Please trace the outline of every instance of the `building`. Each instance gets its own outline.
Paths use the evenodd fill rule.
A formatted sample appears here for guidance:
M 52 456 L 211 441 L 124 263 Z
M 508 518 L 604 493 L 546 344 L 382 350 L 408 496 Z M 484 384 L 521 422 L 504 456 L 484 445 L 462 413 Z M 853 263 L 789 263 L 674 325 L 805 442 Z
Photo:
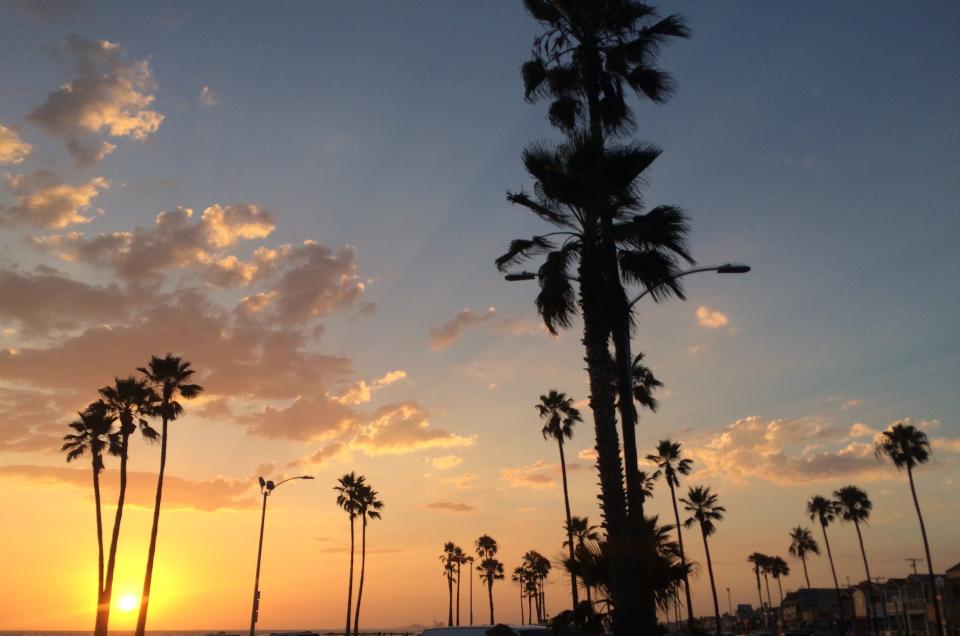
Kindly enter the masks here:
M 782 612 L 785 625 L 792 629 L 804 629 L 818 631 L 829 631 L 834 630 L 840 619 L 840 606 L 841 595 L 833 588 L 801 588 L 786 595 L 782 604 Z

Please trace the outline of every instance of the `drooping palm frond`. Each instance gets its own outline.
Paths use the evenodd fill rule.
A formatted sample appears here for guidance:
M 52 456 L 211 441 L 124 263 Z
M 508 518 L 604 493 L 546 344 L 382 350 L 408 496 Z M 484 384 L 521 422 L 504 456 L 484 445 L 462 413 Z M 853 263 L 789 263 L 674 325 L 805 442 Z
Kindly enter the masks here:
M 554 243 L 543 237 L 535 236 L 530 239 L 515 239 L 510 242 L 507 252 L 496 259 L 495 263 L 500 271 L 504 271 L 511 266 L 518 265 L 534 257 L 554 249 L 555 247 Z
M 535 300 L 536 307 L 549 331 L 555 335 L 559 328 L 568 328 L 578 310 L 576 293 L 571 282 L 570 269 L 579 254 L 579 242 L 570 242 L 561 249 L 550 252 L 538 272 L 540 291 Z

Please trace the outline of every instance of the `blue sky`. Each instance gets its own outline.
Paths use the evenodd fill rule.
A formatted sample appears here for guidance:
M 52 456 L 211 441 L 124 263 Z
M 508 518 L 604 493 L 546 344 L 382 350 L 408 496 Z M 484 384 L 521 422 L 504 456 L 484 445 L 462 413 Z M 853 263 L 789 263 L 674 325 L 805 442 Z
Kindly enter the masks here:
M 107 268 L 68 262 L 29 246 L 24 237 L 81 230 L 87 237 L 151 227 L 156 213 L 183 205 L 199 213 L 213 204 L 253 203 L 271 212 L 274 226 L 263 246 L 314 240 L 334 250 L 353 245 L 362 299 L 344 298 L 295 328 L 311 351 L 348 358 L 351 371 L 314 387 L 331 394 L 401 369 L 407 377 L 371 399 L 370 409 L 412 400 L 430 414 L 431 425 L 474 444 L 453 450 L 487 490 L 448 493 L 438 484 L 410 494 L 411 511 L 430 501 L 459 501 L 489 512 L 503 490 L 522 499 L 503 470 L 557 460 L 540 440 L 531 405 L 549 387 L 586 398 L 581 348 L 574 330 L 552 340 L 539 333 L 532 301 L 535 283 L 504 283 L 492 264 L 509 239 L 543 231 L 537 220 L 506 204 L 504 193 L 526 184 L 519 153 L 531 141 L 558 138 L 545 122 L 545 104 L 525 104 L 518 70 L 538 29 L 517 2 L 337 3 L 94 3 L 79 11 L 38 19 L 29 3 L 0 6 L 0 122 L 33 147 L 24 161 L 0 167 L 11 175 L 53 170 L 62 182 L 76 184 L 101 176 L 111 182 L 90 205 L 104 211 L 89 223 L 54 230 L 0 223 L 0 269 L 24 273 L 43 263 L 89 285 L 129 284 Z M 955 3 L 836 5 L 713 2 L 663 5 L 688 17 L 694 37 L 670 45 L 661 59 L 680 87 L 668 105 L 636 104 L 637 138 L 665 148 L 649 174 L 648 201 L 686 207 L 692 220 L 692 249 L 699 263 L 748 262 L 754 269 L 748 276 L 688 278 L 688 303 L 642 304 L 635 343 L 667 386 L 660 414 L 643 417 L 639 438 L 645 447 L 670 434 L 686 442 L 733 506 L 790 487 L 760 526 L 764 529 L 799 522 L 804 493 L 859 479 L 900 495 L 900 483 L 837 460 L 826 472 L 777 481 L 778 461 L 748 469 L 710 454 L 723 432 L 740 420 L 767 428 L 781 420 L 793 432 L 781 446 L 785 458 L 838 453 L 846 444 L 870 441 L 843 433 L 856 422 L 876 430 L 901 417 L 927 423 L 932 438 L 944 439 L 928 488 L 947 502 L 931 514 L 944 528 L 960 519 L 952 489 L 960 434 L 960 351 L 957 235 L 960 230 L 959 8 Z M 125 62 L 146 61 L 153 81 L 151 109 L 165 118 L 144 140 L 112 136 L 116 149 L 99 163 L 77 167 L 60 138 L 27 119 L 34 109 L 75 74 L 63 45 L 68 34 L 120 44 Z M 263 460 L 278 466 L 315 451 L 321 439 L 263 439 L 211 412 L 209 419 L 230 459 L 202 462 L 212 451 L 205 438 L 182 452 L 181 474 L 197 479 L 244 477 Z M 30 336 L 15 318 L 6 317 L 0 349 L 55 350 L 96 321 Z M 409 455 L 374 460 L 359 445 L 353 450 L 358 468 L 420 479 L 435 447 L 411 447 Z M 210 287 L 189 267 L 163 273 L 167 292 L 194 283 L 204 298 L 227 309 L 250 292 L 245 286 Z M 0 386 L 76 392 L 57 404 L 67 415 L 81 402 L 78 386 L 40 385 L 15 362 L 0 364 Z M 480 316 L 491 306 L 496 315 L 467 326 L 448 347 L 431 349 L 429 332 L 468 308 Z M 0 451 L 0 465 L 60 465 L 60 457 L 32 449 Z M 257 409 L 289 405 L 292 395 L 221 395 Z M 698 308 L 724 315 L 727 323 L 711 328 L 697 322 Z M 895 532 L 913 541 L 913 518 L 890 519 Z M 240 240 L 229 252 L 246 261 L 260 243 Z M 594 482 L 586 461 L 578 489 L 587 503 Z M 935 546 L 955 561 L 960 555 L 943 533 Z M 126 370 L 103 369 L 91 388 Z M 587 425 L 575 441 L 577 451 L 590 446 Z M 450 527 L 475 527 L 453 514 Z M 0 192 L 0 213 L 15 195 Z M 316 467 L 333 475 L 348 464 Z M 825 425 L 833 434 L 821 440 L 814 431 Z M 892 555 L 888 574 L 903 573 Z M 33 433 L 51 435 L 46 422 Z

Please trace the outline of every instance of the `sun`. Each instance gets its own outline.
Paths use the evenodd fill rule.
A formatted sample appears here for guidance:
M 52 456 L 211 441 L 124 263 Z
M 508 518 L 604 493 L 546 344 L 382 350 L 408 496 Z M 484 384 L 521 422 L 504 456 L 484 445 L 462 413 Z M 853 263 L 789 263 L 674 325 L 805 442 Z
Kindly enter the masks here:
M 132 611 L 137 605 L 137 601 L 135 597 L 131 594 L 125 594 L 118 599 L 117 604 L 117 608 L 122 611 L 127 612 Z

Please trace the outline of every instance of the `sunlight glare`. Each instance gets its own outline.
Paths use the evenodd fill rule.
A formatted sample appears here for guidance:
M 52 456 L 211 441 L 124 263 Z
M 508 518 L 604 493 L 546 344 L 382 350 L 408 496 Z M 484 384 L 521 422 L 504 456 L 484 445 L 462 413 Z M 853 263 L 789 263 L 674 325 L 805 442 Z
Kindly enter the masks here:
M 131 594 L 126 594 L 121 596 L 117 602 L 117 608 L 122 611 L 127 612 L 132 611 L 137 605 L 137 601 L 135 597 Z

